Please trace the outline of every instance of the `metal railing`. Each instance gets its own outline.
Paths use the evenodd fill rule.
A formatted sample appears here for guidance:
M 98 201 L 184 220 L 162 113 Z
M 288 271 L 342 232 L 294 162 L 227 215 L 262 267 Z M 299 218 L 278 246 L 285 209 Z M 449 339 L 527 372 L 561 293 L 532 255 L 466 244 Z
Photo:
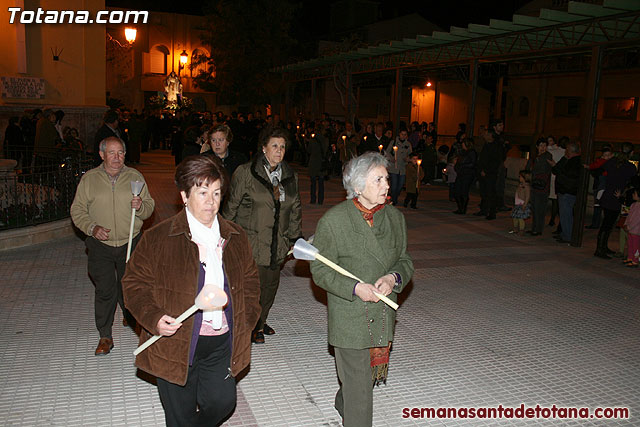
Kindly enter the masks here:
M 27 164 L 19 164 L 19 168 L 4 175 L 0 175 L 0 231 L 39 224 L 63 219 L 70 217 L 70 207 L 73 201 L 76 189 L 82 175 L 93 167 L 93 160 L 80 153 L 76 153 L 65 151 L 57 151 L 39 155 Z

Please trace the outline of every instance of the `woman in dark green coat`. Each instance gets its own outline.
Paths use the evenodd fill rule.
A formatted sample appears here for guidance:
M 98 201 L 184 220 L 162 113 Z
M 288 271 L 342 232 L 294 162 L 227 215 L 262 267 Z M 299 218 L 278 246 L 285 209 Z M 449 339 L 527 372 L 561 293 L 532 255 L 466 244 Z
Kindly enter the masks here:
M 329 343 L 334 347 L 338 374 L 341 386 L 336 395 L 335 407 L 343 418 L 344 426 L 370 426 L 372 422 L 372 407 L 373 385 L 386 379 L 390 348 L 394 332 L 396 312 L 380 300 L 373 292 L 387 296 L 394 301 L 412 277 L 414 264 L 406 251 L 407 243 L 407 231 L 403 214 L 394 207 L 387 204 L 387 193 L 389 189 L 387 168 L 388 162 L 381 154 L 369 152 L 351 160 L 344 169 L 343 183 L 347 193 L 347 200 L 332 208 L 320 219 L 315 233 L 314 244 L 322 255 L 344 268 L 365 282 L 358 282 L 337 272 L 318 261 L 312 262 L 311 267 L 314 282 L 328 292 L 328 322 Z
M 301 236 L 301 219 L 302 215 L 297 173 L 283 160 L 288 137 L 288 133 L 280 128 L 275 128 L 262 140 L 262 152 L 254 157 L 252 161 L 238 167 L 232 178 L 229 195 L 222 213 L 223 217 L 238 224 L 246 231 L 258 269 L 260 281 L 260 304 L 262 309 L 261 316 L 252 334 L 252 343 L 265 343 L 264 336 L 276 333 L 266 322 L 270 309 L 273 304 L 279 286 L 280 268 L 294 242 Z

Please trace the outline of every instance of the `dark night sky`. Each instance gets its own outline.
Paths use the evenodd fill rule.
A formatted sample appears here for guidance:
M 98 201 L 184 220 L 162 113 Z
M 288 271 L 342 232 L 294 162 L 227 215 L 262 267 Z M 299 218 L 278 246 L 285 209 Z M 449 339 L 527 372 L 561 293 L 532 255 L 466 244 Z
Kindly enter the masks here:
M 380 11 L 383 17 L 396 17 L 416 12 L 446 30 L 451 25 L 464 27 L 469 23 L 487 24 L 490 17 L 509 20 L 517 8 L 526 3 L 527 0 L 416 0 L 409 1 L 398 0 L 380 0 Z M 207 1 L 186 1 L 180 2 L 173 0 L 106 0 L 107 6 L 115 6 L 133 9 L 196 14 L 202 14 L 202 5 Z M 317 38 L 327 33 L 329 24 L 329 9 L 328 4 L 336 0 L 326 2 L 312 1 L 293 1 L 301 5 L 300 20 L 305 22 L 304 28 L 309 34 L 309 38 Z

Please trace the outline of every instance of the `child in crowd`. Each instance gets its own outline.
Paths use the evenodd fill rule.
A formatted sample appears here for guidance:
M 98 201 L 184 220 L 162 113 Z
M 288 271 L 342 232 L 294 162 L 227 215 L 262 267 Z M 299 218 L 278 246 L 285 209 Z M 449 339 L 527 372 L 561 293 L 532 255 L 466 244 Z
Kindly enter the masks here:
M 454 195 L 455 182 L 457 177 L 457 173 L 455 169 L 455 165 L 457 161 L 457 156 L 450 156 L 447 163 L 446 168 L 446 181 L 449 187 L 449 201 L 455 201 L 455 193 Z
M 526 170 L 522 170 L 519 174 L 519 184 L 514 197 L 514 207 L 511 216 L 513 220 L 513 228 L 508 232 L 511 234 L 517 233 L 520 235 L 524 235 L 525 224 L 525 220 L 531 217 L 531 210 L 529 202 L 530 200 L 530 186 L 531 176 L 530 172 Z
M 632 195 L 634 202 L 631 206 L 624 224 L 624 229 L 627 233 L 627 257 L 624 261 L 627 267 L 638 268 L 640 260 L 640 189 L 634 187 Z
M 413 153 L 410 157 L 405 169 L 406 175 L 406 180 L 405 184 L 406 192 L 406 196 L 403 204 L 406 208 L 411 201 L 411 209 L 417 209 L 418 189 L 418 184 L 424 177 L 424 169 L 418 165 L 418 155 Z

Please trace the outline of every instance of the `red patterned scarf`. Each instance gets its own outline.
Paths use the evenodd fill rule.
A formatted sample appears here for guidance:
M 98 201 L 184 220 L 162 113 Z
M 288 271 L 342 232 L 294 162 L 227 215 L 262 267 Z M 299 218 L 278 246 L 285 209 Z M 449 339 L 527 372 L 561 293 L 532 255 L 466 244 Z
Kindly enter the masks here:
M 361 213 L 364 219 L 368 224 L 371 228 L 373 225 L 373 217 L 375 213 L 382 209 L 391 201 L 391 197 L 387 197 L 384 204 L 380 204 L 371 209 L 368 209 L 361 204 L 357 198 L 352 198 L 354 204 Z

